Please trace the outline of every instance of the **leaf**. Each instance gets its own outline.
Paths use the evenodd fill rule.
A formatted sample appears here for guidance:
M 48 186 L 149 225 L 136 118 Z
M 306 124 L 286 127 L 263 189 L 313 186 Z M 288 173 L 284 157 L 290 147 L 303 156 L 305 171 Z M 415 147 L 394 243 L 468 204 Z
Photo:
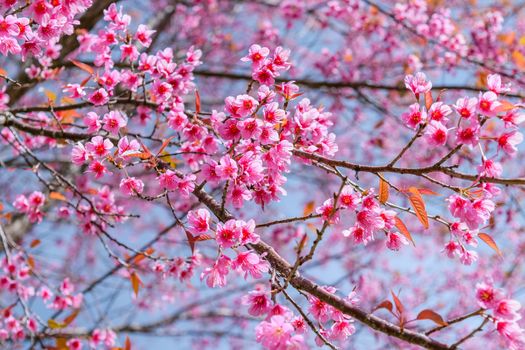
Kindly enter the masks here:
M 4 210 L 4 206 L 0 201 L 0 212 Z
M 313 201 L 309 201 L 305 206 L 303 210 L 303 216 L 307 216 L 313 213 L 315 205 L 315 202 Z
M 491 248 L 500 256 L 502 256 L 502 252 L 501 251 L 494 240 L 491 236 L 485 233 L 480 233 L 479 232 L 478 237 L 483 241 Z
M 57 321 L 53 319 L 49 319 L 47 322 L 49 328 L 54 329 L 61 329 L 66 327 L 67 325 L 64 323 L 57 322 Z
M 389 300 L 385 300 L 376 306 L 372 311 L 373 312 L 379 309 L 383 309 L 382 308 L 386 309 L 392 313 L 393 311 L 393 304 Z
M 164 151 L 159 155 L 156 157 L 163 159 L 161 160 L 169 164 L 171 169 L 175 169 L 180 162 L 178 159 L 170 155 L 168 152 Z
M 201 104 L 200 95 L 198 90 L 195 90 L 195 102 L 196 114 L 200 114 L 201 110 Z
M 53 92 L 49 90 L 45 89 L 44 92 L 44 93 L 48 99 L 48 102 L 53 105 L 57 98 L 57 95 Z
M 69 350 L 69 346 L 67 344 L 68 339 L 67 338 L 59 337 L 57 338 L 56 339 L 56 344 L 55 349 L 58 350 Z
M 34 270 L 35 266 L 35 262 L 33 257 L 30 254 L 27 258 L 27 263 L 31 269 L 32 270 Z
M 75 60 L 71 60 L 69 61 L 80 69 L 85 71 L 91 74 L 92 76 L 94 73 L 94 71 L 92 67 L 82 62 L 80 62 Z
M 82 81 L 80 85 L 83 87 L 91 80 L 91 77 L 90 76 L 88 77 Z
M 514 50 L 512 54 L 512 58 L 517 67 L 521 69 L 521 70 L 525 70 L 525 56 L 518 50 Z
M 135 294 L 135 296 L 138 296 L 139 288 L 143 284 L 138 275 L 134 270 L 130 275 L 130 278 L 133 290 Z
M 425 229 L 429 228 L 428 218 L 424 201 L 418 189 L 414 187 L 409 187 L 408 192 L 408 198 L 419 220 L 423 225 Z
M 76 318 L 80 312 L 80 309 L 75 309 L 70 315 L 65 318 L 63 322 L 65 325 L 66 326 L 70 325 Z
M 402 220 L 398 217 L 396 216 L 394 217 L 395 221 L 395 225 L 396 227 L 399 231 L 404 236 L 415 246 L 415 242 L 412 237 L 406 226 Z
M 188 241 L 191 250 L 192 256 L 194 253 L 195 243 L 195 239 L 193 235 L 187 230 L 185 230 L 185 231 Z
M 125 157 L 136 157 L 143 160 L 147 160 L 147 159 L 151 158 L 151 153 L 147 152 L 143 152 L 131 150 L 130 150 L 122 153 L 122 156 Z
M 52 192 L 49 194 L 49 198 L 54 200 L 65 201 L 68 199 L 62 194 L 58 192 Z
M 146 255 L 151 255 L 155 250 L 151 247 L 149 247 L 144 253 L 146 254 L 139 254 L 133 259 L 133 263 L 136 264 L 137 264 L 143 260 L 145 257 L 146 259 Z
M 430 89 L 429 91 L 425 92 L 425 106 L 427 110 L 429 110 L 433 102 L 433 99 L 432 94 Z
M 39 245 L 42 242 L 38 239 L 34 239 L 30 244 L 30 248 L 33 248 Z
M 379 199 L 380 203 L 385 204 L 387 201 L 389 197 L 389 186 L 387 182 L 381 177 L 380 176 L 379 191 Z
M 448 324 L 439 314 L 429 309 L 426 309 L 421 311 L 418 315 L 416 319 L 419 320 L 430 320 L 437 324 L 441 326 L 447 326 Z
M 139 140 L 139 142 L 143 150 L 143 154 L 144 153 L 148 155 L 146 159 L 148 159 L 152 157 L 152 154 L 148 147 L 145 145 Z
M 397 310 L 401 315 L 404 311 L 404 307 L 402 303 L 398 297 L 393 293 L 395 292 L 391 292 L 391 293 L 393 297 L 394 301 Z
M 507 112 L 516 108 L 516 106 L 510 102 L 506 100 L 500 100 L 501 105 L 500 105 L 494 109 L 498 113 L 503 112 Z
M 195 242 L 211 240 L 214 238 L 206 234 L 202 234 L 198 236 L 193 236 L 194 243 Z
M 440 194 L 429 189 L 423 188 L 418 188 L 419 193 L 422 195 L 427 195 L 440 196 Z
M 168 138 L 169 139 L 164 140 L 158 152 L 157 151 L 157 156 L 163 152 L 165 148 L 169 145 L 169 142 L 176 136 L 172 136 Z
M 129 336 L 126 336 L 125 344 L 124 349 L 125 350 L 131 350 L 131 342 Z
M 515 32 L 511 31 L 512 32 L 504 33 L 500 34 L 497 36 L 498 40 L 507 45 L 512 45 L 514 41 L 516 36 Z

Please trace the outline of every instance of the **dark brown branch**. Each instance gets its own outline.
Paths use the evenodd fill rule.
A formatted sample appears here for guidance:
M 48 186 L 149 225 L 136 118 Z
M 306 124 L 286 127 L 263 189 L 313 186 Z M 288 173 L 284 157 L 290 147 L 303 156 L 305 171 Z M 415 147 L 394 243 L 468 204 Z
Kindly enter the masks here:
M 344 88 L 361 89 L 382 90 L 391 91 L 406 92 L 407 90 L 404 85 L 398 85 L 378 84 L 361 81 L 348 82 L 342 81 L 335 81 L 331 82 L 327 81 L 319 81 L 299 78 L 297 79 L 293 79 L 295 83 L 301 86 L 305 86 L 311 88 L 329 88 L 340 89 Z M 192 73 L 196 76 L 215 78 L 220 78 L 234 80 L 251 81 L 252 77 L 246 74 L 231 72 L 222 72 L 203 70 L 196 70 Z M 467 85 L 436 85 L 431 88 L 434 90 L 457 90 L 479 92 L 481 88 Z M 507 94 L 508 97 L 525 98 L 525 96 L 518 94 Z M 276 82 L 280 83 L 290 81 L 291 79 L 276 78 Z

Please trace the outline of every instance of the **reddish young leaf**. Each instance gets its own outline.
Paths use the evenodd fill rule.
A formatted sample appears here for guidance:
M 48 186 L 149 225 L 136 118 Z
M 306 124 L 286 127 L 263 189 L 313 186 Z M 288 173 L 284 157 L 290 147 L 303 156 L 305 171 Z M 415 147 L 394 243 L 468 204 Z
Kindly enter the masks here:
M 76 309 L 68 316 L 64 319 L 63 323 L 67 326 L 71 324 L 76 318 L 80 312 L 80 309 Z
M 74 60 L 71 60 L 69 61 L 80 69 L 85 71 L 92 75 L 94 72 L 93 68 L 86 64 L 85 63 Z
M 35 262 L 33 257 L 30 255 L 28 255 L 27 260 L 27 262 L 29 266 L 33 271 L 35 267 Z
M 376 306 L 372 311 L 373 312 L 379 309 L 386 309 L 392 313 L 393 311 L 393 305 L 391 301 L 387 300 L 385 300 Z
M 189 231 L 185 230 L 185 231 L 187 238 L 192 254 L 192 255 L 194 254 L 195 242 L 195 238 Z
M 151 153 L 147 152 L 143 152 L 130 150 L 131 151 L 124 151 L 126 152 L 122 153 L 122 156 L 129 157 L 135 157 L 144 160 L 151 158 Z
M 125 350 L 131 350 L 131 342 L 129 336 L 126 336 L 125 344 L 124 349 Z
M 315 206 L 315 202 L 313 201 L 309 201 L 305 206 L 303 210 L 303 216 L 307 216 L 313 213 Z
M 393 297 L 394 303 L 399 314 L 402 314 L 404 311 L 404 307 L 402 303 L 399 298 L 395 295 L 393 291 L 391 293 Z
M 433 99 L 431 91 L 430 90 L 425 93 L 425 106 L 427 110 L 429 110 L 433 102 Z
M 200 114 L 201 110 L 201 104 L 200 95 L 198 90 L 195 90 L 195 103 L 196 113 L 199 114 Z
M 151 255 L 155 250 L 151 247 L 144 251 L 145 254 L 139 254 L 133 259 L 133 263 L 136 264 L 140 263 L 140 262 L 146 258 L 146 255 Z
M 42 242 L 38 239 L 34 239 L 30 244 L 30 248 L 33 248 L 39 245 Z
M 483 241 L 491 248 L 500 256 L 502 256 L 502 252 L 501 251 L 494 240 L 491 236 L 485 233 L 480 233 L 479 232 L 478 237 Z
M 157 156 L 163 152 L 165 148 L 169 145 L 169 142 L 176 136 L 172 136 L 168 138 L 169 139 L 164 140 L 158 152 L 157 151 Z
M 67 344 L 68 338 L 66 338 L 60 337 L 56 339 L 56 350 L 68 350 L 70 349 L 68 345 Z
M 439 314 L 429 309 L 426 309 L 421 311 L 418 315 L 416 319 L 421 320 L 430 320 L 441 326 L 447 326 L 448 324 Z
M 201 234 L 198 236 L 193 236 L 193 241 L 195 242 L 211 240 L 214 238 L 206 234 Z
M 395 225 L 396 227 L 399 231 L 404 236 L 415 246 L 415 242 L 412 237 L 406 226 L 402 220 L 397 216 L 394 217 L 395 221 Z
M 428 195 L 439 196 L 440 194 L 433 191 L 429 189 L 423 188 L 418 188 L 419 193 L 422 195 Z
M 138 275 L 134 270 L 130 275 L 130 279 L 135 296 L 138 296 L 139 288 L 143 284 Z
M 389 195 L 389 186 L 387 182 L 381 177 L 380 176 L 379 191 L 379 202 L 383 204 L 384 204 L 388 201 Z
M 500 105 L 494 109 L 498 113 L 502 112 L 506 112 L 516 108 L 516 106 L 510 102 L 505 100 L 500 100 L 501 105 Z
M 408 198 L 419 220 L 423 225 L 425 229 L 429 229 L 429 225 L 427 213 L 424 201 L 418 189 L 414 187 L 409 187 L 408 192 Z
M 58 192 L 52 192 L 49 194 L 49 198 L 55 200 L 66 201 L 67 199 L 64 195 Z

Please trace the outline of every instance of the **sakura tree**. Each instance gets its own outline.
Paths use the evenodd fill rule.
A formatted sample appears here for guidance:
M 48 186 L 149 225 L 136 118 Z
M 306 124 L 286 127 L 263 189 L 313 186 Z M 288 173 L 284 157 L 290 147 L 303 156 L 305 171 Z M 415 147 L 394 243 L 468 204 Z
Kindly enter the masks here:
M 0 170 L 0 347 L 7 349 L 147 349 L 151 348 L 292 349 L 525 349 L 521 304 L 524 298 L 525 228 L 525 163 L 520 126 L 525 120 L 522 89 L 525 85 L 525 6 L 518 1 L 362 0 L 245 0 L 122 0 L 0 0 Z

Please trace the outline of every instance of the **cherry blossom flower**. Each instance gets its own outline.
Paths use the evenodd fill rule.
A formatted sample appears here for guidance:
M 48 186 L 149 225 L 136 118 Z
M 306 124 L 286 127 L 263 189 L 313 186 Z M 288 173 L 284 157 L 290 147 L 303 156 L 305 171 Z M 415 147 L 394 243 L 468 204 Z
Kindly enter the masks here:
M 498 162 L 496 162 L 490 159 L 486 159 L 484 158 L 482 159 L 482 163 L 478 168 L 478 172 L 480 176 L 494 177 L 498 177 L 501 175 L 502 171 L 502 165 Z
M 110 111 L 109 113 L 105 114 L 102 121 L 104 125 L 103 129 L 115 135 L 117 135 L 120 129 L 126 126 L 127 122 L 127 117 L 123 112 L 119 111 Z
M 261 47 L 260 45 L 254 44 L 249 48 L 249 52 L 247 56 L 241 58 L 241 61 L 247 62 L 251 61 L 253 66 L 256 68 L 260 67 L 264 61 L 265 58 L 269 55 L 270 51 L 267 47 Z
M 150 30 L 146 25 L 140 24 L 138 27 L 136 32 L 134 38 L 138 41 L 145 47 L 149 47 L 152 41 L 152 35 L 157 31 L 153 30 Z
M 501 76 L 498 74 L 491 74 L 487 76 L 487 86 L 490 90 L 496 94 L 500 94 L 510 92 L 511 88 L 510 89 L 511 84 L 510 83 L 503 85 L 501 80 Z
M 428 82 L 425 74 L 421 72 L 417 72 L 415 76 L 411 75 L 407 75 L 404 80 L 405 85 L 407 89 L 411 90 L 418 99 L 420 95 L 430 91 L 432 87 L 432 84 L 429 80 Z
M 202 281 L 206 277 L 206 284 L 211 288 L 220 287 L 224 287 L 226 284 L 226 277 L 230 270 L 231 263 L 231 259 L 225 255 L 221 255 L 216 261 L 212 267 L 207 267 L 202 273 L 200 277 Z
M 144 188 L 144 183 L 139 179 L 134 178 L 136 177 L 129 177 L 121 180 L 120 184 L 120 188 L 122 192 L 126 195 L 131 196 L 142 193 Z
M 271 308 L 273 303 L 269 297 L 267 292 L 261 288 L 250 292 L 242 298 L 242 304 L 249 306 L 248 311 L 249 314 L 256 317 L 267 314 Z
M 480 114 L 491 117 L 496 115 L 498 113 L 497 109 L 501 104 L 497 99 L 497 95 L 491 91 L 483 93 L 480 92 L 478 100 L 478 110 Z
M 387 236 L 386 247 L 390 249 L 396 251 L 400 249 L 402 245 L 408 245 L 409 241 L 403 236 L 396 232 L 388 232 Z
M 95 156 L 99 158 L 105 157 L 113 147 L 113 143 L 108 139 L 105 139 L 101 136 L 96 136 L 92 138 L 90 142 L 86 143 L 85 147 L 86 151 Z
M 470 98 L 464 97 L 466 98 L 459 98 L 456 103 L 453 107 L 456 111 L 462 118 L 469 119 L 475 115 L 478 102 L 477 98 L 474 97 Z
M 428 116 L 430 120 L 442 123 L 442 124 L 446 124 L 448 121 L 447 115 L 448 116 L 452 113 L 452 109 L 447 105 L 442 102 L 437 101 L 433 103 L 428 111 Z
M 507 343 L 508 348 L 511 350 L 517 350 L 522 349 L 525 344 L 525 336 L 524 329 L 520 328 L 518 324 L 514 322 L 504 321 L 497 321 L 496 324 L 496 328 L 499 334 L 504 338 Z
M 269 263 L 266 261 L 261 259 L 257 254 L 252 251 L 247 251 L 238 253 L 237 257 L 232 261 L 232 269 L 236 269 L 244 272 L 244 277 L 246 280 L 249 274 L 253 279 L 258 279 L 262 277 L 264 273 L 269 271 Z
M 427 126 L 425 132 L 426 139 L 430 146 L 442 146 L 446 144 L 447 140 L 448 130 L 442 123 L 438 121 L 432 120 Z
M 506 133 L 502 135 L 497 139 L 498 145 L 498 149 L 502 150 L 509 155 L 514 156 L 517 152 L 517 145 L 523 141 L 523 134 L 517 131 L 511 131 L 513 132 Z
M 94 133 L 100 130 L 101 126 L 101 120 L 100 120 L 98 115 L 94 112 L 89 112 L 84 116 L 83 120 L 84 124 L 88 127 L 87 132 L 90 133 Z
M 426 120 L 426 112 L 420 108 L 419 104 L 417 103 L 416 103 L 409 106 L 409 110 L 407 112 L 403 113 L 401 117 L 406 126 L 410 128 L 415 130 L 419 125 L 423 124 Z
M 501 299 L 494 308 L 494 315 L 497 319 L 508 321 L 515 322 L 521 319 L 521 316 L 519 312 L 521 308 L 521 304 L 517 301 L 512 299 Z
M 210 218 L 210 214 L 208 210 L 204 209 L 199 209 L 195 211 L 189 211 L 187 217 L 190 231 L 196 234 L 201 234 L 205 233 L 209 230 Z
M 216 236 L 216 240 L 219 245 L 224 248 L 229 248 L 239 243 L 241 236 L 241 231 L 236 221 L 232 219 L 223 224 L 221 223 L 217 224 Z
M 107 103 L 109 100 L 109 96 L 106 90 L 102 88 L 100 88 L 92 93 L 88 98 L 88 101 L 93 104 L 97 106 L 103 105 Z
M 286 349 L 286 345 L 287 341 L 291 338 L 294 328 L 283 316 L 277 315 L 273 315 L 269 321 L 264 321 L 259 324 L 256 328 L 256 338 L 257 342 L 261 343 L 265 348 L 270 349 Z

